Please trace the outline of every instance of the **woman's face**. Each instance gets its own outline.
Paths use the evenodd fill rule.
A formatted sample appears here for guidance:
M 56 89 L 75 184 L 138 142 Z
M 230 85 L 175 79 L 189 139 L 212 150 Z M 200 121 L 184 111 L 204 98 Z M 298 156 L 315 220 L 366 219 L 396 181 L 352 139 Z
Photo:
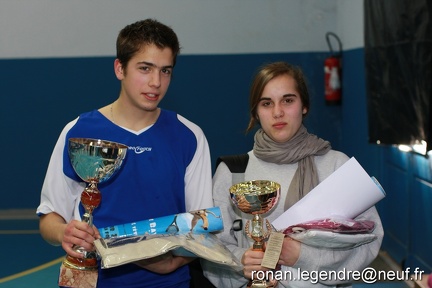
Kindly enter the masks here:
M 268 82 L 264 89 L 257 107 L 257 115 L 263 130 L 273 141 L 280 143 L 288 141 L 294 136 L 302 124 L 303 116 L 307 111 L 303 106 L 300 95 L 296 88 L 296 84 L 294 79 L 289 75 L 285 74 L 277 77 Z

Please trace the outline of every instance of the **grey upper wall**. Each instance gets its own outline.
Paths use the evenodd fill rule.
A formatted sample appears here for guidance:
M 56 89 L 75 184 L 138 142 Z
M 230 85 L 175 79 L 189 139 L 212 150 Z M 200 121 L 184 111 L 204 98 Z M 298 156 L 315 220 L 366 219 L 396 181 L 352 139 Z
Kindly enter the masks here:
M 105 56 L 115 56 L 115 41 L 118 31 L 126 25 L 140 19 L 155 18 L 173 27 L 180 39 L 183 55 L 214 54 L 272 53 L 328 51 L 328 47 L 325 38 L 325 33 L 329 31 L 337 33 L 342 40 L 344 49 L 363 47 L 363 0 L 236 0 L 203 1 L 199 0 L 161 0 L 157 1 L 147 0 L 140 1 L 130 0 L 115 1 L 111 0 L 78 0 L 70 1 L 48 0 L 1 0 L 0 5 L 0 59 Z

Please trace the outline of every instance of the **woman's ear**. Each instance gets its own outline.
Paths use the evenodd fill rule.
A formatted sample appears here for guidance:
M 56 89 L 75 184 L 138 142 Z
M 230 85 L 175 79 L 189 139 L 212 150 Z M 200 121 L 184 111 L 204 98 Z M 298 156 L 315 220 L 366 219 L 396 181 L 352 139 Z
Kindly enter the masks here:
M 259 118 L 258 114 L 259 113 L 255 114 L 255 120 L 259 122 Z

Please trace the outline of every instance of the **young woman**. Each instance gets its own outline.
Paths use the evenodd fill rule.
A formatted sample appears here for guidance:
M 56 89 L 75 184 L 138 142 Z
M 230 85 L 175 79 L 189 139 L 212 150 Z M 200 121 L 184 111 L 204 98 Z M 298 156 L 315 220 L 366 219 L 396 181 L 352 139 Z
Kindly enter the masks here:
M 276 62 L 261 67 L 252 84 L 250 94 L 250 120 L 247 131 L 251 131 L 258 122 L 261 127 L 256 133 L 253 150 L 248 152 L 249 158 L 245 173 L 245 180 L 270 180 L 281 184 L 281 194 L 277 205 L 264 217 L 271 222 L 299 200 L 349 159 L 345 154 L 331 149 L 330 143 L 309 133 L 303 124 L 303 120 L 309 111 L 310 103 L 307 86 L 302 71 L 298 68 L 283 62 Z M 335 287 L 339 284 L 349 285 L 350 279 L 311 279 L 303 278 L 294 280 L 299 271 L 314 273 L 321 271 L 360 271 L 372 262 L 379 252 L 383 235 L 382 225 L 374 206 L 356 218 L 375 221 L 376 226 L 374 232 L 378 238 L 372 242 L 353 249 L 339 250 L 322 249 L 305 245 L 288 237 L 285 237 L 278 263 L 283 271 L 292 271 L 290 278 L 277 284 L 286 287 Z M 232 229 L 233 221 L 242 216 L 244 224 L 252 216 L 242 213 L 230 203 L 228 190 L 232 184 L 232 174 L 226 164 L 221 161 L 213 177 L 213 192 L 214 204 L 222 208 L 225 230 L 218 236 L 243 264 L 243 269 L 240 273 L 220 267 L 216 269 L 206 262 L 205 274 L 216 287 L 245 287 L 255 271 L 266 270 L 261 264 L 264 252 L 251 250 L 252 241 L 244 234 L 244 229 L 236 232 Z

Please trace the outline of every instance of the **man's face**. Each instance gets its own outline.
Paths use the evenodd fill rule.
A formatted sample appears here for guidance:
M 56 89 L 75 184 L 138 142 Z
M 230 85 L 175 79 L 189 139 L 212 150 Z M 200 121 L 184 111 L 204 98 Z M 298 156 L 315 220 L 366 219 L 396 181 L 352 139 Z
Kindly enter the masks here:
M 173 70 L 173 55 L 170 48 L 161 49 L 153 45 L 146 45 L 130 59 L 125 69 L 117 59 L 115 62 L 115 71 L 117 78 L 122 82 L 121 92 L 120 96 L 125 98 L 133 105 L 147 111 L 155 111 L 168 90 Z

